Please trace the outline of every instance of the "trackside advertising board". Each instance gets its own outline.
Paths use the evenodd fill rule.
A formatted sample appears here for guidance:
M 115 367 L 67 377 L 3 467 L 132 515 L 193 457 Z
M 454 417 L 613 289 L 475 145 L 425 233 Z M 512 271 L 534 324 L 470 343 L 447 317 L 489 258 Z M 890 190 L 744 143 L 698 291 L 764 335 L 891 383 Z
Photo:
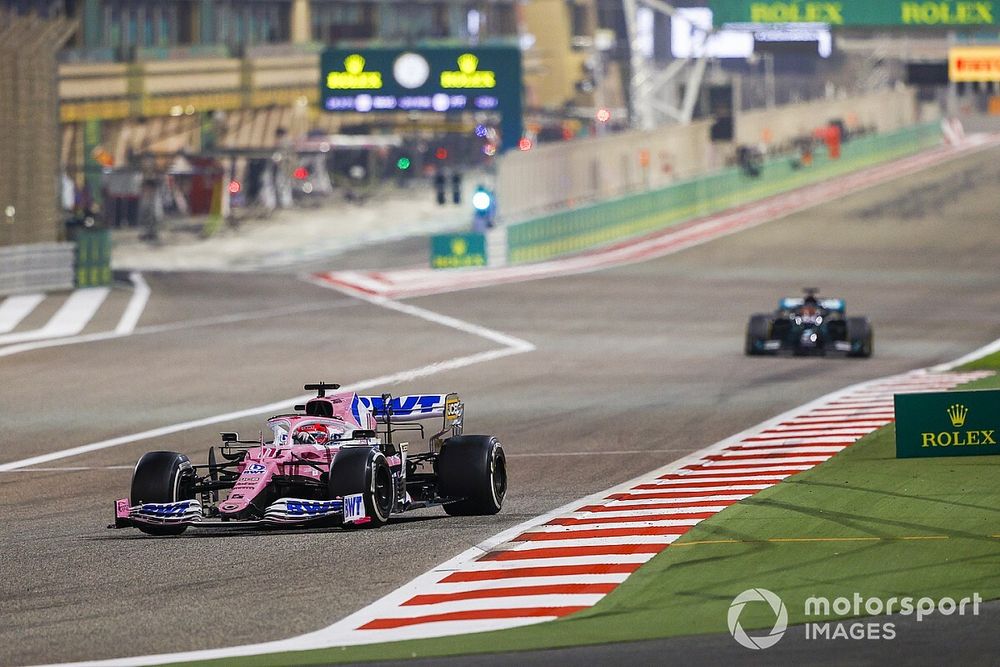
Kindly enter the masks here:
M 1000 390 L 976 390 L 970 391 L 912 394 L 897 394 L 894 398 L 896 423 L 896 457 L 901 458 L 958 456 L 1000 454 Z
M 824 23 L 834 26 L 875 26 L 928 27 L 989 26 L 997 25 L 1000 2 L 989 0 L 736 0 L 712 0 L 710 5 L 714 13 L 714 25 L 729 23 L 785 23 L 808 22 Z
M 487 257 L 485 235 L 477 233 L 436 235 L 431 238 L 431 268 L 454 268 L 485 267 L 487 263 Z
M 1000 46 L 968 46 L 966 47 L 953 47 L 949 49 L 949 80 L 955 82 L 985 82 L 1000 81 Z

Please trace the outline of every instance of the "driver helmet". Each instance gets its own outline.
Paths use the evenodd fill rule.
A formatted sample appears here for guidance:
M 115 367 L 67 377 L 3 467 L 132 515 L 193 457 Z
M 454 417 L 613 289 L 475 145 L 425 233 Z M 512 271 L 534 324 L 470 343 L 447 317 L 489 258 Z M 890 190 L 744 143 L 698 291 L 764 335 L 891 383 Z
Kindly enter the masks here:
M 306 424 L 299 427 L 295 432 L 293 436 L 293 441 L 297 444 L 314 444 L 321 445 L 326 444 L 329 438 L 329 433 L 326 427 L 321 424 L 316 423 L 312 424 Z

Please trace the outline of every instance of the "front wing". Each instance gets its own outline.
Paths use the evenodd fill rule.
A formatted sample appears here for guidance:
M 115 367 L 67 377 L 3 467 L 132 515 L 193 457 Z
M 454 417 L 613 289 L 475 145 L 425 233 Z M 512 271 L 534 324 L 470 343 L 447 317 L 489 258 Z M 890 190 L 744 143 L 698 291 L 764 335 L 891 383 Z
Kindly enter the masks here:
M 116 528 L 147 526 L 180 526 L 237 528 L 252 526 L 290 526 L 344 524 L 364 524 L 371 520 L 366 514 L 363 494 L 353 494 L 337 500 L 318 500 L 287 498 L 278 499 L 266 508 L 262 519 L 252 520 L 239 520 L 208 516 L 201 502 L 195 499 L 185 500 L 168 503 L 146 503 L 131 506 L 128 499 L 118 499 L 115 504 L 115 521 L 111 527 Z

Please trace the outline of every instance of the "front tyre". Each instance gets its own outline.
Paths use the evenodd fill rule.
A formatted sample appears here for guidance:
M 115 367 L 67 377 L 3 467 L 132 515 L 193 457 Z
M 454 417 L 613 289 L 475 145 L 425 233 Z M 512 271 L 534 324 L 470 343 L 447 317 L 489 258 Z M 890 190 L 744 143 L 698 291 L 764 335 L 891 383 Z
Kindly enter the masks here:
M 133 473 L 130 494 L 130 504 L 134 506 L 146 503 L 170 503 L 194 498 L 193 479 L 195 473 L 187 455 L 169 451 L 153 451 L 143 455 L 137 463 Z M 135 523 L 141 532 L 153 535 L 178 535 L 184 532 L 186 525 L 172 526 L 163 526 Z
M 369 522 L 363 525 L 370 527 L 379 527 L 387 523 L 394 504 L 394 485 L 391 472 L 385 456 L 378 450 L 362 448 L 343 448 L 337 453 L 331 466 L 328 489 L 330 498 L 341 498 L 355 494 L 362 494 Z
M 468 435 L 449 438 L 443 445 L 436 463 L 439 496 L 450 498 L 462 498 L 457 501 L 444 504 L 444 510 L 450 515 L 492 515 L 500 512 L 507 490 L 507 475 L 505 454 L 501 444 L 494 436 Z
M 849 340 L 851 344 L 851 350 L 848 354 L 849 357 L 867 358 L 871 357 L 874 351 L 873 334 L 873 328 L 869 320 L 865 317 L 853 317 L 847 319 L 847 329 Z
M 748 324 L 746 334 L 744 351 L 746 355 L 753 356 L 765 354 L 765 342 L 770 338 L 771 332 L 771 321 L 770 317 L 766 315 L 757 314 L 750 317 Z

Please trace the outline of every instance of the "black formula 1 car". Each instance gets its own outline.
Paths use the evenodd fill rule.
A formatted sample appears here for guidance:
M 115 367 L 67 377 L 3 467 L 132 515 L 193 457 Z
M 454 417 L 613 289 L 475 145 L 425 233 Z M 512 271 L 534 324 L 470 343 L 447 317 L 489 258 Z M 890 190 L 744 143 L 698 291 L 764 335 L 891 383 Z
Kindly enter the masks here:
M 781 299 L 777 310 L 771 314 L 755 314 L 751 316 L 746 331 L 745 354 L 750 355 L 763 355 L 787 352 L 797 355 L 809 355 L 840 354 L 850 357 L 870 357 L 873 352 L 873 328 L 867 317 L 846 317 L 844 300 L 835 298 L 817 298 L 817 288 L 806 288 L 804 297 L 791 297 Z

